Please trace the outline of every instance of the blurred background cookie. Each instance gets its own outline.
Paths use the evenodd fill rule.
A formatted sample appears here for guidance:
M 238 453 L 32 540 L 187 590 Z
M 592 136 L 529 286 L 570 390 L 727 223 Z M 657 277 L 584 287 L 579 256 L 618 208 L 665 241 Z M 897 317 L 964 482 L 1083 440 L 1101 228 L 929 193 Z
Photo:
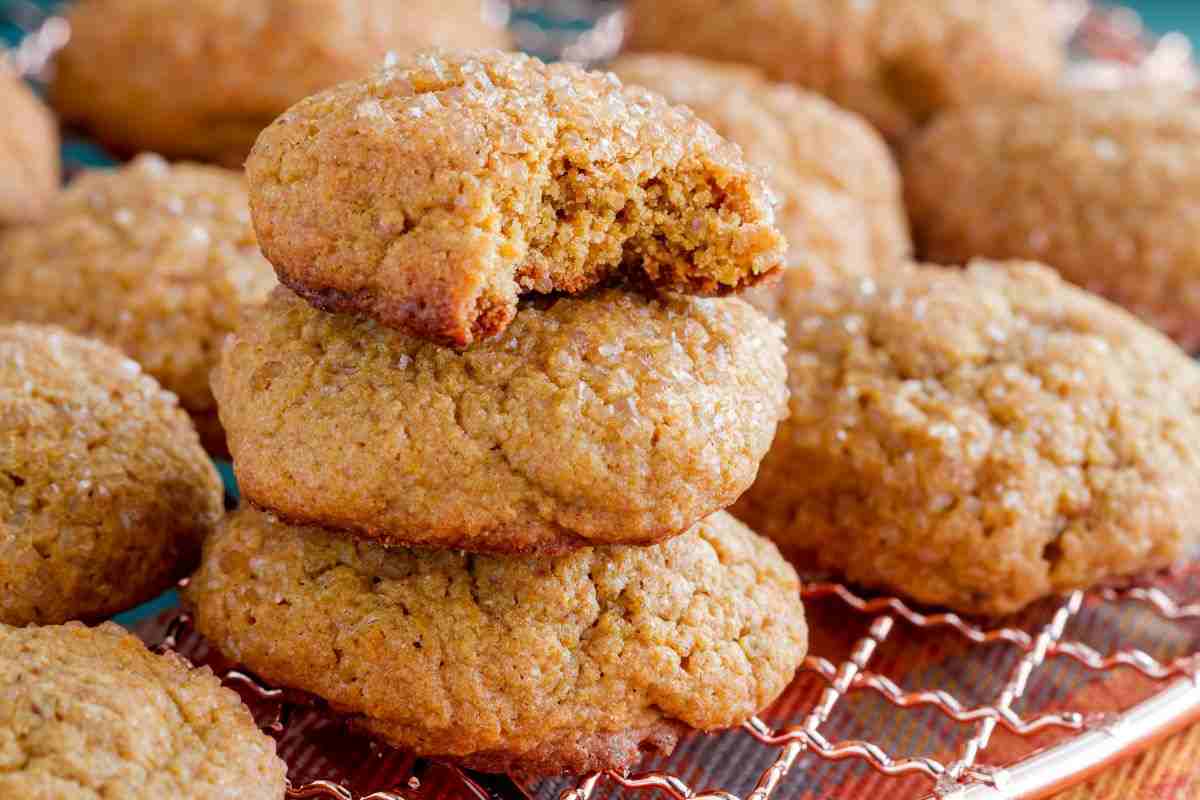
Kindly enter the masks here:
M 7 70 L 0 59 L 0 108 L 4 112 L 0 121 L 0 227 L 35 220 L 45 212 L 59 186 L 60 166 L 58 125 L 52 114 L 22 80 Z
M 411 550 L 359 543 L 319 529 L 290 527 L 258 511 L 238 511 L 206 543 L 204 561 L 187 592 L 198 630 L 214 645 L 269 681 L 318 694 L 372 734 L 418 755 L 448 758 L 483 771 L 538 775 L 626 768 L 643 756 L 639 749 L 670 752 L 681 733 L 734 727 L 775 700 L 791 680 L 806 651 L 806 630 L 796 574 L 773 546 L 725 513 L 717 513 L 675 539 L 649 547 L 582 548 L 555 558 L 483 556 L 454 551 Z
M 660 53 L 625 55 L 608 66 L 627 84 L 639 85 L 664 95 L 670 102 L 688 106 L 726 138 L 741 146 L 748 162 L 760 168 L 779 201 L 775 222 L 789 243 L 788 261 L 809 271 L 817 281 L 872 274 L 910 256 L 911 249 L 898 172 L 888 148 L 876 131 L 853 113 L 843 110 L 824 98 L 788 85 L 769 81 L 755 68 L 680 55 Z
M 793 82 L 818 92 L 867 117 L 895 143 L 939 111 L 997 97 L 1037 95 L 1054 86 L 1065 59 L 1048 0 L 772 0 L 629 0 L 629 50 L 677 51 L 713 59 L 753 63 L 774 79 Z
M 782 308 L 789 327 L 790 417 L 783 424 L 753 486 L 732 511 L 799 561 L 838 571 L 851 581 L 962 611 L 992 614 L 1012 612 L 1043 596 L 1167 565 L 1184 556 L 1200 537 L 1196 509 L 1200 494 L 1200 368 L 1167 339 L 1115 306 L 1070 286 L 1040 265 L 974 263 L 965 271 L 923 266 L 790 295 Z
M 51 93 L 54 105 L 66 121 L 81 125 L 120 156 L 151 150 L 173 158 L 190 158 L 240 166 L 260 130 L 291 104 L 327 86 L 366 75 L 391 51 L 404 55 L 426 47 L 508 47 L 501 20 L 488 19 L 486 0 L 140 0 L 77 0 L 67 12 L 72 38 L 56 59 Z
M 244 497 L 291 520 L 351 531 L 383 542 L 500 551 L 560 550 L 592 543 L 651 543 L 683 532 L 700 519 L 732 503 L 749 486 L 786 405 L 782 331 L 741 299 L 699 299 L 681 296 L 654 300 L 616 289 L 526 302 L 504 334 L 461 352 L 416 339 L 362 318 L 319 312 L 281 286 L 228 341 L 213 382 Z
M 59 195 L 40 224 L 0 232 L 0 321 L 21 321 L 56 324 L 83 335 L 99 338 L 123 350 L 179 397 L 181 405 L 192 414 L 206 446 L 216 454 L 224 453 L 225 445 L 209 383 L 223 337 L 235 328 L 243 304 L 261 301 L 276 283 L 271 267 L 260 254 L 249 218 L 245 188 L 241 175 L 218 168 L 182 164 L 170 166 L 158 156 L 146 155 L 115 171 L 99 170 L 84 173 Z
M 18 625 L 99 619 L 126 610 L 157 595 L 194 565 L 201 541 L 224 512 L 221 482 L 199 443 L 194 429 L 172 394 L 164 391 L 134 362 L 108 346 L 48 326 L 0 325 L 0 622 Z
M 0 796 L 7 798 L 174 798 L 180 800 L 284 800 L 286 766 L 275 754 L 275 742 L 260 731 L 236 694 L 222 686 L 208 668 L 194 669 L 176 654 L 156 655 L 118 625 L 106 623 L 92 630 L 81 625 L 15 628 L 0 624 L 0 726 L 4 767 L 0 771 Z
M 979 106 L 945 115 L 914 140 L 905 157 L 905 188 L 921 257 L 941 263 L 962 264 L 974 256 L 1032 258 L 1053 266 L 1068 280 L 1122 304 L 1193 351 L 1200 347 L 1200 107 L 1192 95 L 1176 92 L 1127 90 L 1119 92 L 1072 92 L 1044 102 Z

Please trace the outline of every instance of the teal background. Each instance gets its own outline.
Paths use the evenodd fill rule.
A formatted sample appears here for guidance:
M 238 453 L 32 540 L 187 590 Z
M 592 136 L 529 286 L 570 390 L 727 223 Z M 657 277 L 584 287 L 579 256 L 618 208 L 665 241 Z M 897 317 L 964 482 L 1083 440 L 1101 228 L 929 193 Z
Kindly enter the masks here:
M 1125 0 L 1124 4 L 1138 11 L 1149 28 L 1160 34 L 1173 30 L 1177 30 L 1186 34 L 1191 38 L 1193 45 L 1200 40 L 1200 0 Z

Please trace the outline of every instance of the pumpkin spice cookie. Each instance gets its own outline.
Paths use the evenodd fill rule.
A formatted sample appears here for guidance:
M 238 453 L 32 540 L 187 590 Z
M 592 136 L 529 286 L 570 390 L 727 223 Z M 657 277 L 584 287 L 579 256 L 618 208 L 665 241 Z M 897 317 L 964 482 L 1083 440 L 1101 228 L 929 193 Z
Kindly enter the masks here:
M 175 399 L 129 359 L 105 345 L 43 326 L 0 325 L 0 622 L 18 625 L 104 618 L 155 597 L 195 563 L 201 541 L 224 512 L 220 478 L 198 443 L 196 433 Z
M 660 93 L 671 102 L 688 106 L 722 135 L 742 148 L 747 161 L 759 167 L 780 201 L 776 222 L 789 243 L 788 262 L 807 270 L 817 281 L 872 274 L 910 256 L 911 248 L 898 171 L 885 142 L 875 130 L 854 114 L 841 109 L 824 98 L 784 84 L 770 82 L 751 67 L 663 53 L 625 55 L 609 66 L 627 85 L 638 85 Z
M 176 654 L 155 655 L 127 631 L 110 622 L 93 629 L 74 623 L 63 626 L 15 628 L 0 623 L 0 797 L 15 798 L 61 799 L 158 797 L 182 800 L 283 800 L 286 766 L 276 757 L 274 741 L 259 730 L 236 694 L 222 686 L 207 668 L 193 669 Z
M 186 593 L 199 631 L 224 653 L 270 681 L 316 694 L 374 735 L 419 755 L 452 760 L 478 770 L 540 775 L 627 767 L 640 758 L 639 747 L 670 752 L 678 736 L 691 729 L 712 730 L 736 726 L 775 700 L 791 680 L 806 651 L 806 630 L 796 574 L 772 545 L 723 512 L 703 520 L 682 536 L 652 547 L 581 548 L 559 557 L 495 556 L 382 547 L 311 528 L 291 527 L 264 513 L 248 510 L 235 512 L 207 542 L 202 566 Z
M 776 80 L 792 82 L 825 95 L 840 105 L 863 114 L 894 144 L 940 111 L 994 98 L 1036 96 L 1052 89 L 1062 69 L 1064 55 L 1049 0 L 805 0 L 629 0 L 628 7 L 629 49 L 641 51 L 674 51 L 713 59 L 754 64 Z
M 34 221 L 44 213 L 58 189 L 60 178 L 59 136 L 57 124 L 51 113 L 21 79 L 7 71 L 0 58 L 0 107 L 5 111 L 0 124 L 0 226 Z
M 983 106 L 945 115 L 913 142 L 905 157 L 906 192 L 922 257 L 941 263 L 962 263 L 976 256 L 1038 259 L 1056 268 L 1063 277 L 1130 309 L 1190 350 L 1200 349 L 1200 176 L 1194 155 L 1200 148 L 1200 112 L 1192 96 L 1167 91 L 1143 92 L 1075 92 L 1041 103 Z
M 879 277 L 792 294 L 781 310 L 789 325 L 791 409 L 753 487 L 732 511 L 799 560 L 842 572 L 849 580 L 966 612 L 1000 614 L 1015 611 L 1040 597 L 1167 565 L 1187 552 L 1200 535 L 1200 368 L 1165 338 L 1114 306 L 1068 285 L 1039 265 L 974 263 L 965 271 L 920 266 Z
M 614 77 L 565 64 L 546 65 L 528 56 L 496 52 L 423 54 L 411 62 L 302 100 L 262 133 L 247 163 L 252 212 L 263 250 L 284 283 L 322 310 L 362 313 L 414 335 L 459 347 L 499 333 L 511 322 L 520 293 L 578 292 L 621 275 L 650 286 L 708 296 L 737 291 L 775 273 L 783 259 L 785 248 L 764 183 L 743 163 L 740 152 L 689 111 L 641 89 L 623 87 Z
M 740 299 L 650 298 L 612 288 L 577 297 L 527 300 L 505 334 L 462 352 L 434 345 L 354 316 L 320 313 L 281 286 L 228 342 L 213 382 L 244 497 L 293 521 L 347 530 L 385 542 L 496 551 L 557 550 L 592 543 L 650 543 L 681 533 L 701 518 L 730 504 L 750 485 L 786 405 L 782 330 Z
M 99 170 L 85 173 L 58 197 L 41 224 L 0 233 L 0 320 L 56 324 L 82 335 L 99 338 L 123 350 L 175 394 L 195 420 L 209 451 L 220 454 L 226 449 L 208 379 L 224 336 L 236 326 L 243 304 L 261 301 L 277 283 L 269 265 L 258 251 L 248 212 L 242 176 L 219 168 L 180 164 L 171 166 L 157 156 L 145 155 L 117 171 Z
M 56 108 L 65 119 L 84 127 L 120 156 L 151 150 L 173 158 L 191 158 L 240 167 L 260 131 L 295 101 L 340 82 L 362 77 L 378 66 L 390 52 L 403 55 L 428 47 L 508 47 L 509 41 L 500 21 L 489 19 L 490 0 L 191 0 L 76 0 L 66 13 L 72 39 L 57 57 L 51 93 Z

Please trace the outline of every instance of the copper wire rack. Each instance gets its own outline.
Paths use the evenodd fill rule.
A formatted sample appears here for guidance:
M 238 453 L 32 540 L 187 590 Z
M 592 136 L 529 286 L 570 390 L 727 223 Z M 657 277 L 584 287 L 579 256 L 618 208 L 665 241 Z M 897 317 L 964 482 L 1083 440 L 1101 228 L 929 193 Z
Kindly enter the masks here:
M 385 748 L 348 730 L 344 721 L 307 696 L 271 686 L 220 657 L 192 630 L 189 615 L 177 608 L 134 626 L 148 643 L 210 667 L 242 695 L 289 765 L 289 797 L 343 800 L 553 800 L 606 800 L 660 796 L 677 800 L 760 800 L 875 797 L 922 800 L 1026 800 L 1050 796 L 1200 718 L 1200 563 L 1122 586 L 1111 586 L 1047 601 L 995 625 L 913 607 L 898 598 L 866 596 L 821 576 L 809 576 L 802 591 L 812 630 L 812 650 L 781 700 L 734 731 L 685 738 L 672 757 L 648 759 L 630 775 L 610 772 L 530 784 L 467 772 Z M 1196 84 L 1196 73 L 1186 38 L 1149 36 L 1129 11 L 1076 0 L 1055 0 L 1073 58 L 1067 79 L 1074 84 L 1111 87 L 1143 82 Z M 600 63 L 619 49 L 624 22 L 619 3 L 612 0 L 515 0 L 502 10 L 522 48 L 542 55 Z M 37 80 L 70 34 L 65 22 L 29 0 L 0 0 L 0 22 L 26 32 L 22 41 L 0 57 L 0 65 Z M 492 15 L 504 4 L 489 0 Z

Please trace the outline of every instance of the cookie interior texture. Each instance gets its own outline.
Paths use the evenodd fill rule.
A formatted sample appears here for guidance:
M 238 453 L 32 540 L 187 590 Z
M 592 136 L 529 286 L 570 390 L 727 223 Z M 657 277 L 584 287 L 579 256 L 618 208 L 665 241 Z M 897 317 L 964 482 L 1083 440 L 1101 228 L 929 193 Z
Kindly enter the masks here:
M 137 364 L 110 347 L 43 326 L 12 325 L 0 327 L 0 621 L 18 625 L 101 619 L 151 599 L 188 571 L 198 558 L 200 542 L 224 512 L 221 482 L 176 398 L 143 373 Z
M 1168 340 L 1118 308 L 1061 282 L 1049 269 L 1036 265 L 975 263 L 965 271 L 920 266 L 878 278 L 791 294 L 781 311 L 789 326 L 790 410 L 751 490 L 731 510 L 799 560 L 843 572 L 850 580 L 967 612 L 998 614 L 1014 611 L 1043 596 L 1166 565 L 1184 555 L 1200 534 L 1194 511 L 1200 498 L 1200 368 Z
M 52 114 L 24 82 L 4 69 L 0 69 L 0 107 L 5 110 L 4 119 L 0 121 L 0 226 L 32 222 L 44 213 L 58 189 L 61 171 L 58 126 Z
M 385 542 L 500 551 L 558 550 L 590 543 L 648 543 L 681 533 L 709 514 L 728 505 L 750 485 L 786 405 L 782 329 L 740 299 L 668 298 L 657 300 L 617 289 L 526 302 L 505 334 L 461 352 L 416 339 L 363 318 L 319 312 L 281 286 L 228 342 L 213 382 L 244 497 L 293 521 L 346 530 Z
M 405 64 L 302 100 L 262 133 L 247 163 L 253 217 L 264 251 L 284 283 L 323 310 L 360 312 L 419 336 L 458 346 L 501 332 L 513 318 L 519 293 L 578 292 L 620 275 L 642 285 L 708 295 L 728 293 L 756 283 L 777 270 L 786 250 L 765 185 L 744 163 L 739 151 L 688 111 L 644 90 L 623 87 L 615 77 L 564 64 L 546 65 L 526 55 L 495 52 L 426 53 Z
M 155 655 L 124 629 L 110 622 L 93 629 L 73 622 L 65 626 L 15 628 L 0 624 L 0 764 L 0 796 L 7 798 L 177 798 L 181 800 L 283 800 L 287 767 L 276 757 L 274 741 L 260 731 L 236 694 L 225 688 L 207 668 L 194 669 L 175 654 Z
M 737 725 L 773 701 L 789 683 L 806 650 L 806 633 L 796 574 L 773 546 L 722 511 L 682 535 L 653 547 L 580 548 L 558 557 L 509 557 L 383 547 L 312 528 L 291 527 L 257 511 L 237 511 L 207 543 L 202 566 L 186 593 L 199 631 L 225 653 L 271 681 L 317 694 L 375 735 L 420 755 L 455 759 L 479 768 L 542 774 L 625 767 L 639 758 L 639 744 L 669 749 L 675 735 L 687 729 L 713 730 Z
M 722 0 L 629 0 L 627 48 L 637 51 L 675 51 L 715 59 L 754 64 L 776 80 L 793 82 L 819 92 L 870 119 L 892 143 L 898 143 L 940 111 L 994 98 L 1039 96 L 1053 90 L 1064 63 L 1064 51 L 1048 0 L 805 0 L 757 0 L 751 3 Z
M 1066 279 L 1123 305 L 1191 350 L 1200 349 L 1200 225 L 1200 170 L 1193 157 L 1200 145 L 1200 114 L 1189 93 L 1163 89 L 1152 91 L 1072 91 L 1041 102 L 980 105 L 942 116 L 910 144 L 905 155 L 905 189 L 922 257 L 940 263 L 962 263 L 976 256 L 1036 259 L 1056 268 Z

